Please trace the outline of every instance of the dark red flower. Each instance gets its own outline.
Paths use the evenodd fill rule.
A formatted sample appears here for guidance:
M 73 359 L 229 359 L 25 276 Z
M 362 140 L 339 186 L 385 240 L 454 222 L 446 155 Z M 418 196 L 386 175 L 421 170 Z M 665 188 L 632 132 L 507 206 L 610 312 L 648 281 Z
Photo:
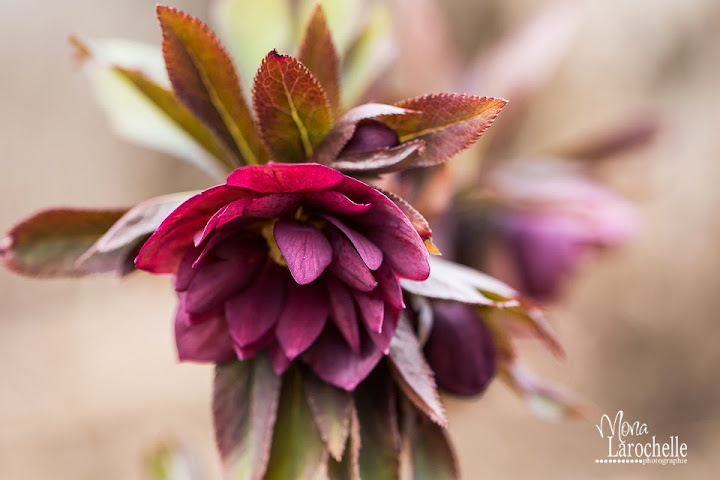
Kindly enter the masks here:
M 247 359 L 266 349 L 278 374 L 283 371 L 298 357 L 325 381 L 348 390 L 354 389 L 388 350 L 403 303 L 398 277 L 423 281 L 429 274 L 426 247 L 408 219 L 392 201 L 372 187 L 319 164 L 272 164 L 239 168 L 228 177 L 226 184 L 210 188 L 185 202 L 170 215 L 144 245 L 136 260 L 137 267 L 155 273 L 174 274 L 180 302 L 176 318 L 176 338 L 180 360 L 220 362 L 238 358 Z

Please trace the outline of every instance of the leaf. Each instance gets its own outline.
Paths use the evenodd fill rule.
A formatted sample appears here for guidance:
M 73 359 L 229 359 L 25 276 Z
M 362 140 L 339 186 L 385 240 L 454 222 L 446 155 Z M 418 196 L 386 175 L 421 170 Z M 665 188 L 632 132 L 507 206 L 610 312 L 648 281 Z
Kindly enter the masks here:
M 353 108 L 344 114 L 335 124 L 315 150 L 311 160 L 317 163 L 328 165 L 335 161 L 340 152 L 352 137 L 356 130 L 358 122 L 384 115 L 401 115 L 414 112 L 390 105 L 373 103 L 368 103 Z
M 361 0 L 297 0 L 296 5 L 297 19 L 302 27 L 308 23 L 314 12 L 316 4 L 322 6 L 327 25 L 333 37 L 337 52 L 345 52 L 367 20 L 367 9 Z M 300 37 L 304 32 L 300 28 L 295 40 L 300 41 Z
M 107 117 L 115 133 L 130 142 L 184 159 L 219 180 L 226 176 L 231 154 L 223 147 L 219 152 L 216 146 L 220 141 L 206 135 L 207 128 L 193 116 L 183 113 L 184 106 L 164 93 L 174 96 L 168 90 L 170 83 L 165 70 L 161 52 L 158 48 L 140 43 L 118 40 L 108 40 L 87 42 L 73 36 L 70 41 L 76 49 L 76 55 L 82 62 L 83 70 L 89 81 L 95 98 Z M 127 72 L 131 72 L 135 78 L 128 77 Z
M 393 147 L 376 150 L 368 152 L 362 152 L 346 154 L 341 156 L 335 161 L 330 163 L 330 166 L 344 172 L 348 172 L 359 173 L 367 175 L 375 175 L 402 170 L 423 152 L 426 143 L 420 139 L 416 139 Z
M 321 85 L 308 69 L 294 58 L 271 51 L 264 59 L 256 76 L 253 91 L 253 105 L 258 117 L 262 138 L 278 162 L 298 163 L 310 157 L 314 149 L 332 128 L 332 120 L 327 97 Z
M 444 427 L 447 423 L 445 412 L 440 400 L 432 371 L 426 361 L 420 347 L 416 336 L 406 316 L 401 314 L 396 332 L 390 346 L 390 359 L 391 373 L 402 391 L 418 409 L 439 425 Z
M 297 56 L 298 60 L 309 69 L 325 90 L 331 111 L 336 113 L 339 109 L 340 94 L 339 61 L 322 5 L 318 3 L 314 8 Z
M 616 125 L 612 128 L 593 135 L 586 136 L 571 147 L 563 149 L 561 156 L 568 158 L 589 161 L 599 161 L 625 154 L 630 151 L 648 146 L 657 138 L 661 128 L 660 122 L 652 117 L 630 119 L 621 125 Z
M 379 365 L 374 371 L 356 390 L 354 395 L 360 426 L 361 446 L 359 456 L 359 468 L 362 479 L 383 480 L 399 480 L 401 439 L 399 431 L 395 392 L 386 369 Z
M 303 381 L 298 369 L 290 369 L 283 377 L 283 385 L 273 439 L 270 459 L 265 480 L 280 480 L 313 479 L 324 470 L 328 458 L 328 454 L 315 424 L 312 413 L 303 395 Z
M 350 418 L 352 406 L 352 396 L 347 392 L 337 388 L 320 380 L 311 373 L 307 372 L 303 374 L 304 390 L 307 401 L 323 440 L 331 456 L 338 461 L 342 459 L 350 428 Z
M 64 209 L 53 209 L 40 212 L 15 225 L 0 242 L 0 258 L 9 269 L 25 275 L 44 277 L 70 277 L 115 270 L 124 270 L 127 259 L 126 251 L 113 252 L 97 257 L 79 266 L 77 261 L 128 209 L 96 210 Z
M 437 165 L 446 162 L 454 156 L 471 146 L 493 122 L 507 101 L 502 99 L 485 97 L 478 97 L 461 94 L 433 94 L 399 101 L 396 105 L 402 108 L 422 112 L 421 115 L 385 116 L 381 119 L 397 132 L 401 143 L 422 138 L 426 143 L 426 149 L 412 165 L 417 167 Z
M 229 56 L 212 32 L 199 20 L 173 8 L 158 5 L 157 13 L 163 32 L 163 52 L 168 73 L 175 92 L 180 100 L 220 137 L 227 147 L 232 149 L 239 157 L 238 164 L 252 164 L 265 163 L 266 153 L 258 135 L 252 114 L 245 101 L 238 77 Z
M 359 468 L 359 453 L 361 445 L 360 432 L 360 428 L 357 411 L 353 403 L 351 401 L 350 412 L 349 434 L 342 459 L 339 463 L 331 457 L 328 461 L 328 475 L 331 480 L 361 480 Z
M 258 480 L 264 477 L 270 456 L 271 443 L 273 439 L 273 427 L 276 421 L 280 391 L 280 377 L 276 376 L 266 356 L 256 356 L 253 360 L 239 361 L 217 365 L 215 378 L 213 398 L 213 416 L 216 440 L 223 464 L 226 479 L 239 479 Z
M 453 449 L 444 429 L 430 421 L 422 415 L 413 414 L 411 430 L 409 435 L 413 472 L 412 480 L 453 480 L 459 478 L 459 471 Z
M 293 29 L 293 24 L 291 10 L 291 2 L 287 0 L 266 0 L 250 3 L 245 0 L 218 0 L 211 2 L 210 9 L 212 24 L 216 26 L 221 37 L 231 53 L 243 79 L 252 79 L 257 71 L 258 67 L 269 50 L 276 49 L 287 52 L 291 43 L 291 33 Z

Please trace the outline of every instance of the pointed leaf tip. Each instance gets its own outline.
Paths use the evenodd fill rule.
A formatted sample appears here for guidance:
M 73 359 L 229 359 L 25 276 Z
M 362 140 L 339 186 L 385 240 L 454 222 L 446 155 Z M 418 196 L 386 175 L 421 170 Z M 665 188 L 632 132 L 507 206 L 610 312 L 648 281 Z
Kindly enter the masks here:
M 339 64 L 339 58 L 333 42 L 322 4 L 318 2 L 315 6 L 311 17 L 306 28 L 298 53 L 298 60 L 308 68 L 318 80 L 325 90 L 331 110 L 336 113 L 339 108 L 340 95 Z

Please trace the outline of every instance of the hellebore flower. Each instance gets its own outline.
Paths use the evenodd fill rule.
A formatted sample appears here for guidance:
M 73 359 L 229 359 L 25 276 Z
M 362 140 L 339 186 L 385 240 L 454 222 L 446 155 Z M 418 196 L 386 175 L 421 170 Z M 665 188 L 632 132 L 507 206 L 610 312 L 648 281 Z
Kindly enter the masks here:
M 473 306 L 457 302 L 434 300 L 431 304 L 433 319 L 432 329 L 424 348 L 424 354 L 435 375 L 435 380 L 440 388 L 452 394 L 463 396 L 474 396 L 483 392 L 495 375 L 497 368 L 497 354 L 493 334 Z
M 230 174 L 226 184 L 211 188 L 182 203 L 161 225 L 142 248 L 135 262 L 138 268 L 155 273 L 173 274 L 180 302 L 176 318 L 176 338 L 179 355 L 182 360 L 221 362 L 236 358 L 247 359 L 266 348 L 278 375 L 298 356 L 322 379 L 350 391 L 364 379 L 388 349 L 397 325 L 399 312 L 404 306 L 398 277 L 422 281 L 430 274 L 425 245 L 409 220 L 391 200 L 370 186 L 319 164 L 273 164 L 239 168 Z

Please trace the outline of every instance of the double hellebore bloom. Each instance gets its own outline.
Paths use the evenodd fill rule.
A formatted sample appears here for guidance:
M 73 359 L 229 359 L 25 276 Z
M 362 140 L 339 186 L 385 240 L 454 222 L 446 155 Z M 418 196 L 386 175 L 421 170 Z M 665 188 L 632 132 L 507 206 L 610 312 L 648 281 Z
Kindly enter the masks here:
M 398 277 L 424 281 L 429 275 L 426 247 L 410 221 L 390 199 L 368 185 L 328 167 L 316 164 L 272 164 L 239 168 L 230 174 L 226 183 L 209 189 L 187 200 L 166 219 L 141 249 L 136 261 L 138 269 L 175 275 L 175 287 L 180 300 L 175 322 L 177 346 L 181 360 L 216 362 L 249 358 L 266 349 L 278 375 L 298 357 L 323 380 L 350 391 L 365 378 L 388 349 L 397 326 L 399 312 L 404 306 Z

